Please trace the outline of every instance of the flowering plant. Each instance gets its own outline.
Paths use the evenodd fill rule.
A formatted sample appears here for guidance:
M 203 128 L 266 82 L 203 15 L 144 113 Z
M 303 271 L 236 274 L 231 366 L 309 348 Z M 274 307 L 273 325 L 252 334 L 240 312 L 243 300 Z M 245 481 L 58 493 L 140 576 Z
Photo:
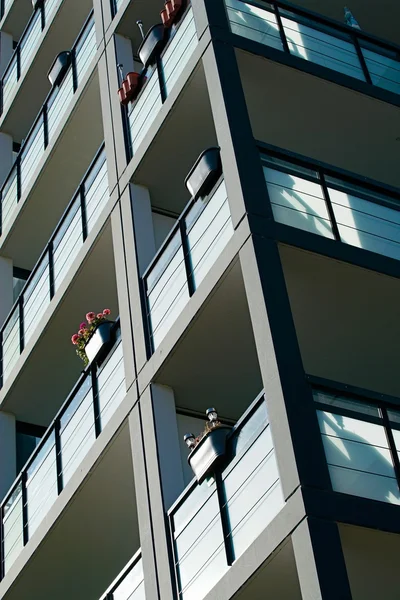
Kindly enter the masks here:
M 206 414 L 208 419 L 205 424 L 205 428 L 197 437 L 192 433 L 185 434 L 184 440 L 188 447 L 191 451 L 195 449 L 202 439 L 206 436 L 212 431 L 217 428 L 223 426 L 218 418 L 218 414 L 214 408 L 208 408 Z
M 72 344 L 76 346 L 76 353 L 83 361 L 86 368 L 89 361 L 88 360 L 85 350 L 86 345 L 94 332 L 100 324 L 106 321 L 111 312 L 110 309 L 104 309 L 103 312 L 96 314 L 93 312 L 87 312 L 86 317 L 87 323 L 83 322 L 80 324 L 78 333 L 75 333 L 71 338 Z

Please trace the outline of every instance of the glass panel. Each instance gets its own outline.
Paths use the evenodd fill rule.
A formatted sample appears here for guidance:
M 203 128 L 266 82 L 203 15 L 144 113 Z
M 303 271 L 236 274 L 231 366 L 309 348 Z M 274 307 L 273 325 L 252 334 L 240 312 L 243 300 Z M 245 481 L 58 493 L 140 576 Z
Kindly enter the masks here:
M 327 412 L 318 411 L 318 417 L 327 460 L 329 467 L 333 489 L 345 493 L 361 496 L 392 503 L 400 503 L 400 496 L 384 427 L 379 425 Z
M 148 295 L 148 302 L 150 317 L 153 343 L 155 349 L 164 337 L 171 326 L 181 312 L 188 301 L 189 297 L 183 251 L 180 243 L 178 249 L 161 276 Z M 178 231 L 175 237 L 180 236 Z
M 78 196 L 72 205 L 62 225 L 54 238 L 53 245 L 53 255 L 54 283 L 55 291 L 57 291 L 65 276 L 68 270 L 83 244 L 82 224 L 80 202 L 80 197 Z
M 150 77 L 145 87 L 135 103 L 129 115 L 129 126 L 130 132 L 132 153 L 135 153 L 158 113 L 162 105 L 159 81 L 157 71 L 154 71 Z
M 17 557 L 23 547 L 23 518 L 22 511 L 23 507 L 22 502 L 22 487 L 20 483 L 6 503 L 4 507 L 4 517 L 3 521 L 4 537 L 4 563 L 5 571 L 6 573 Z
M 95 431 L 93 401 L 93 396 L 90 377 L 87 377 L 61 419 L 61 433 L 60 435 L 63 482 L 65 486 L 96 439 Z
M 108 201 L 109 197 L 107 166 L 104 156 L 104 162 L 100 163 L 98 167 L 96 167 L 96 172 L 95 177 L 89 181 L 87 187 L 85 183 L 85 200 L 86 208 L 87 228 L 88 234 L 91 231 L 102 209 Z
M 291 54 L 312 62 L 345 74 L 366 81 L 353 43 L 340 38 L 333 34 L 329 34 L 314 28 L 305 25 L 289 18 L 282 17 L 282 22 Z
M 263 169 L 275 220 L 281 223 L 333 239 L 334 237 L 327 207 L 323 192 L 322 187 L 317 183 L 264 166 Z
M 173 87 L 189 60 L 197 44 L 197 37 L 192 8 L 190 9 L 171 40 L 161 59 L 161 63 L 163 71 L 166 95 L 169 95 Z
M 114 4 L 114 13 L 115 15 L 118 11 L 121 5 L 123 0 L 112 0 Z
M 56 7 L 60 4 L 62 0 L 45 0 L 44 6 L 45 14 L 45 18 L 46 24 L 48 23 L 50 18 Z
M 240 454 L 259 436 L 262 431 L 268 424 L 268 417 L 266 404 L 264 400 L 257 409 L 243 425 L 243 426 L 234 433 L 228 442 L 229 451 L 232 458 Z
M 52 95 L 49 99 L 47 106 L 48 130 L 48 136 L 49 142 L 51 141 L 58 125 L 66 112 L 74 93 L 73 86 L 73 78 L 72 69 L 70 68 L 63 80 L 60 87 L 56 87 Z
M 27 187 L 44 152 L 44 138 L 43 115 L 41 115 L 37 123 L 32 131 L 29 135 L 28 140 L 21 154 L 21 196 L 25 193 Z
M 57 479 L 55 441 L 54 433 L 52 433 L 39 452 L 37 456 L 27 472 L 27 497 L 28 525 L 29 537 L 31 537 L 43 519 L 58 496 Z
M 380 412 L 376 405 L 370 404 L 361 400 L 359 401 L 353 398 L 347 398 L 333 392 L 328 392 L 324 390 L 313 389 L 313 397 L 316 402 L 320 402 L 327 405 L 334 406 L 361 413 L 375 417 L 380 419 Z
M 233 229 L 230 214 L 225 183 L 222 182 L 211 198 L 206 201 L 206 206 L 190 230 L 187 237 L 193 272 L 196 288 L 198 287 L 226 245 L 233 233 Z M 191 221 L 190 212 L 186 220 Z M 198 200 L 199 204 L 204 201 Z
M 26 286 L 23 296 L 24 333 L 24 340 L 26 346 L 36 326 L 39 322 L 50 302 L 50 286 L 48 260 L 47 253 L 38 266 L 36 272 Z
M 380 87 L 396 93 L 400 93 L 400 63 L 398 59 L 395 55 L 392 57 L 383 55 L 377 47 L 376 52 L 362 47 L 362 52 L 364 56 L 370 76 L 373 84 Z
M 228 16 L 232 32 L 241 36 L 283 51 L 283 47 L 276 18 L 272 11 L 248 4 L 239 0 L 226 0 Z
M 2 79 L 3 101 L 3 111 L 5 110 L 10 102 L 14 92 L 17 87 L 18 78 L 17 77 L 17 60 L 15 55 L 12 61 L 8 67 L 6 72 Z
M 29 27 L 25 32 L 20 45 L 20 53 L 21 75 L 22 76 L 26 70 L 35 52 L 39 42 L 42 30 L 41 21 L 41 11 L 39 10 L 34 13 L 33 19 Z
M 122 344 L 120 341 L 98 375 L 98 388 L 101 424 L 101 428 L 103 429 L 126 394 Z
M 400 211 L 368 201 L 348 193 L 329 188 L 329 193 L 341 238 L 343 242 L 400 260 Z
M 18 200 L 17 170 L 17 167 L 15 166 L 9 176 L 3 188 L 2 195 L 2 228 L 3 234 L 11 218 L 14 209 L 16 208 Z
M 93 18 L 88 24 L 84 36 L 77 45 L 76 50 L 76 64 L 77 86 L 81 83 L 97 51 L 97 47 L 94 23 Z
M 9 376 L 12 369 L 20 356 L 20 332 L 19 309 L 17 305 L 8 321 L 8 322 L 3 332 L 3 385 Z
M 143 572 L 143 568 L 142 559 L 140 559 L 129 572 L 113 593 L 113 600 L 138 600 L 142 598 L 145 599 L 144 593 Z

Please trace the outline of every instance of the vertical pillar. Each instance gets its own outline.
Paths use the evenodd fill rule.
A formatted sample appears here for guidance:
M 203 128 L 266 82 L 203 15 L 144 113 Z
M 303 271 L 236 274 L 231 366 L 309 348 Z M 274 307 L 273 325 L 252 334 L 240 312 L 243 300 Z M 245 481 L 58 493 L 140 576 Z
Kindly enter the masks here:
M 13 483 L 16 477 L 16 435 L 15 416 L 9 413 L 0 411 L 0 502 Z
M 13 265 L 11 259 L 0 257 L 0 328 L 11 309 L 13 304 Z
M 336 523 L 313 518 L 305 518 L 292 533 L 292 540 L 298 576 L 303 600 L 351 600 L 352 596 L 343 553 L 339 531 Z
M 102 6 L 102 0 L 93 0 L 93 6 L 95 22 L 96 38 L 97 43 L 97 47 L 99 47 L 102 40 L 104 36 L 103 13 Z
M 9 34 L 5 32 L 1 31 L 0 34 L 0 77 L 2 77 L 7 66 L 13 53 L 13 37 Z
M 156 250 L 150 195 L 148 189 L 142 186 L 130 184 L 131 194 L 131 200 L 134 227 L 139 274 L 141 277 L 154 257 Z
M 8 174 L 11 169 L 13 162 L 13 140 L 11 136 L 5 133 L 0 133 L 0 186 L 3 184 Z

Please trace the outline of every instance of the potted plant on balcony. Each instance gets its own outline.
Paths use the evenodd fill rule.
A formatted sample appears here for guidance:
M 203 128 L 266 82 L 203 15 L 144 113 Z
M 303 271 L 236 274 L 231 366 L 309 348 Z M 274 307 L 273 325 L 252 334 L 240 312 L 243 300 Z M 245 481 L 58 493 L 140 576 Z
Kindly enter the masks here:
M 72 344 L 76 346 L 76 354 L 83 360 L 85 367 L 95 360 L 100 361 L 108 350 L 112 341 L 112 330 L 113 322 L 107 319 L 111 312 L 109 309 L 104 309 L 102 313 L 95 314 L 93 311 L 86 314 L 87 323 L 83 322 L 80 324 L 79 331 L 71 337 Z
M 211 192 L 213 186 L 222 174 L 222 167 L 219 147 L 211 147 L 201 153 L 185 180 L 185 184 L 188 190 L 194 199 L 200 197 L 204 197 Z
M 177 20 L 182 8 L 184 4 L 184 0 L 167 0 L 165 3 L 165 7 L 160 14 L 164 27 L 168 28 L 172 26 L 173 23 Z
M 217 412 L 214 408 L 210 408 L 205 412 L 208 419 L 204 430 L 199 436 L 195 437 L 193 433 L 189 433 L 184 436 L 184 440 L 186 444 L 191 451 L 188 457 L 189 464 L 196 476 L 199 485 L 207 478 L 214 473 L 219 465 L 224 459 L 226 452 L 226 439 L 232 428 L 221 423 L 218 418 Z

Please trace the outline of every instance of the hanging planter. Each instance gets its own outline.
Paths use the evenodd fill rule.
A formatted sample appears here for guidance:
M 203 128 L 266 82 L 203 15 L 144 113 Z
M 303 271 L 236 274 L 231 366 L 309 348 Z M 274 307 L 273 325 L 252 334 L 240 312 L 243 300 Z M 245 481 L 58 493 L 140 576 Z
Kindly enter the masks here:
M 78 333 L 72 336 L 71 341 L 77 348 L 76 351 L 77 355 L 83 360 L 85 367 L 95 361 L 100 362 L 108 352 L 113 341 L 112 329 L 114 324 L 106 318 L 110 315 L 110 309 L 104 309 L 102 313 L 97 314 L 90 312 L 86 314 L 87 323 L 82 321 Z
M 162 23 L 154 26 L 149 30 L 139 48 L 138 53 L 141 61 L 145 67 L 154 62 L 156 55 L 161 53 L 162 48 L 164 44 L 164 39 L 165 33 L 164 26 Z
M 188 459 L 189 464 L 193 471 L 199 484 L 215 473 L 218 468 L 223 461 L 226 454 L 226 443 L 227 437 L 232 428 L 219 422 L 215 409 L 211 408 L 205 412 L 209 420 L 203 433 L 196 438 L 193 434 L 185 434 L 184 441 L 191 450 Z
M 161 11 L 160 15 L 164 25 L 164 27 L 168 28 L 172 26 L 175 21 L 177 20 L 181 9 L 183 5 L 183 0 L 168 0 L 165 3 L 165 8 Z
M 146 76 L 135 72 L 130 72 L 122 82 L 122 87 L 118 89 L 118 93 L 120 100 L 121 104 L 126 105 L 130 102 L 133 102 L 137 97 L 143 85 L 146 80 Z
M 211 147 L 203 152 L 198 158 L 185 180 L 185 184 L 193 198 L 204 197 L 209 193 L 216 182 L 222 174 L 222 167 L 219 147 Z
M 60 84 L 64 77 L 71 63 L 71 51 L 63 51 L 57 55 L 55 59 L 52 64 L 48 73 L 48 78 L 50 82 L 53 87 Z

